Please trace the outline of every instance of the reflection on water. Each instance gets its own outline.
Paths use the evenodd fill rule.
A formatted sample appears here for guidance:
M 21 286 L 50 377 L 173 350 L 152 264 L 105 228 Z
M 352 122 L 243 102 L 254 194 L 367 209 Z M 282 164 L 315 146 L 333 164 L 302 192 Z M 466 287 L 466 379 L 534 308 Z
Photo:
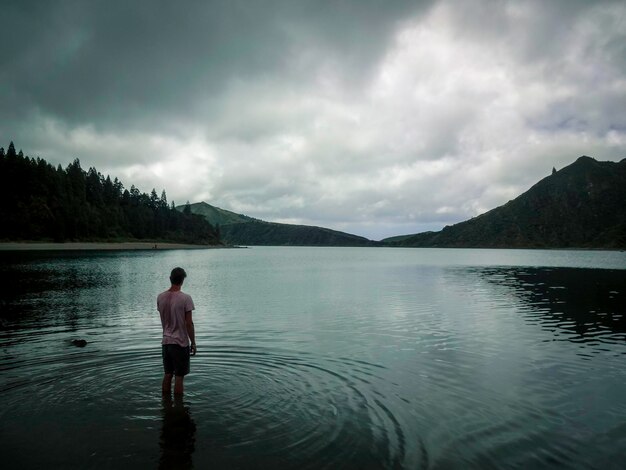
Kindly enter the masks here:
M 528 319 L 555 333 L 555 337 L 569 341 L 580 343 L 602 342 L 607 343 L 617 343 L 626 341 L 626 271 L 597 269 L 504 267 L 506 268 L 483 268 L 475 271 L 491 283 L 507 287 L 527 305 L 526 314 Z
M 188 406 L 184 404 L 182 397 L 176 396 L 172 399 L 171 395 L 164 395 L 162 403 L 163 405 L 163 420 L 159 443 L 161 450 L 161 456 L 159 462 L 159 469 L 181 469 L 181 470 L 193 468 L 192 456 L 195 449 L 195 443 L 196 425 L 192 417 Z
M 604 253 L 466 250 L 427 250 L 256 248 L 248 250 L 230 250 L 0 255 L 0 437 L 3 465 L 24 468 L 411 468 L 615 468 L 626 450 L 626 371 L 623 366 L 625 347 L 625 270 L 592 269 L 625 263 Z M 166 287 L 169 268 L 183 265 L 189 274 L 185 287 L 198 306 L 194 316 L 199 352 L 193 359 L 183 401 L 161 397 L 160 319 L 154 306 L 156 295 Z M 85 338 L 86 346 L 78 348 L 71 342 Z M 542 257 L 549 268 L 534 267 Z M 564 264 L 578 266 L 585 269 L 555 267 Z

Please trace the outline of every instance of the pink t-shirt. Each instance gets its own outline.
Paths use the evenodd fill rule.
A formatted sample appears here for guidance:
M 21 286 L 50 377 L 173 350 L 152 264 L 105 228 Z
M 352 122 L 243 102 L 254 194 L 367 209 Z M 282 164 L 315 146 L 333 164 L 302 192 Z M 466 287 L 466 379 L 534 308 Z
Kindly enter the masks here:
M 185 320 L 185 312 L 194 310 L 194 305 L 191 296 L 181 291 L 172 291 L 168 290 L 158 295 L 157 300 L 157 308 L 159 312 L 163 329 L 163 335 L 162 344 L 177 344 L 184 347 L 189 346 L 189 338 Z

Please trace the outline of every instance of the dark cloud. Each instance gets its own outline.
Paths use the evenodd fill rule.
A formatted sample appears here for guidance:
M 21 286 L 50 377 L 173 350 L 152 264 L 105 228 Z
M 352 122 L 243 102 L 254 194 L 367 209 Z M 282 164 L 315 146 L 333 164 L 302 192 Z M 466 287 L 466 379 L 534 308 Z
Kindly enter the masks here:
M 0 51 L 4 73 L 2 99 L 22 108 L 31 107 L 71 124 L 91 123 L 99 129 L 153 128 L 169 121 L 189 122 L 223 112 L 220 97 L 238 83 L 289 79 L 293 87 L 302 88 L 312 78 L 312 69 L 320 58 L 335 58 L 352 79 L 364 73 L 382 52 L 395 28 L 415 7 L 409 2 L 342 2 L 292 1 L 258 2 L 230 0 L 224 1 L 175 3 L 165 1 L 101 2 L 15 2 L 3 6 L 4 25 L 13 32 Z

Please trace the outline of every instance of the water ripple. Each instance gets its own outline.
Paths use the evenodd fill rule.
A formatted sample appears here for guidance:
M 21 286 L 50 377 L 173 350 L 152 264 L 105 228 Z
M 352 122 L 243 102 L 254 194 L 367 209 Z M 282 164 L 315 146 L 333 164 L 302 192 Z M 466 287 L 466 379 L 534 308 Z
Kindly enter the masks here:
M 361 462 L 381 468 L 403 467 L 407 461 L 406 437 L 402 418 L 397 416 L 399 405 L 394 406 L 377 387 L 381 381 L 381 366 L 363 361 L 330 357 L 326 359 L 292 351 L 254 347 L 215 347 L 208 347 L 192 359 L 192 372 L 187 381 L 185 399 L 201 429 L 205 429 L 210 436 L 211 446 L 225 459 L 247 467 L 253 460 L 302 468 L 333 468 L 343 462 Z M 4 363 L 6 378 L 0 392 L 12 392 L 5 404 L 10 411 L 5 413 L 45 414 L 55 409 L 65 409 L 87 404 L 132 421 L 143 420 L 158 422 L 158 408 L 155 394 L 160 384 L 160 350 L 153 348 L 138 348 L 119 351 L 98 350 L 92 345 L 92 349 L 77 350 L 45 358 Z M 38 397 L 22 410 L 24 394 Z M 411 461 L 424 460 L 424 456 L 411 455 Z

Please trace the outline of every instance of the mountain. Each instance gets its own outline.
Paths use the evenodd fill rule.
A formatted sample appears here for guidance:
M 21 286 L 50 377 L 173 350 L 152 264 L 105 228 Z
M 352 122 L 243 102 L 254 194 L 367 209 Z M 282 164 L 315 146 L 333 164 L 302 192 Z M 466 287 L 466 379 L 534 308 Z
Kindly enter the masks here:
M 469 220 L 445 228 L 438 232 L 428 232 L 382 240 L 392 246 L 425 247 L 545 248 L 626 248 L 626 158 L 618 162 L 600 162 L 590 157 L 582 156 L 573 163 L 543 179 L 517 198 L 501 206 Z
M 212 226 L 219 226 L 221 240 L 226 243 L 236 245 L 275 245 L 312 246 L 369 246 L 377 244 L 363 237 L 321 227 L 267 222 L 219 208 L 204 202 L 190 204 L 191 212 L 205 217 Z M 180 206 L 176 209 L 183 210 L 185 206 Z
M 409 235 L 402 235 L 389 237 L 382 240 L 381 243 L 389 244 L 390 243 L 395 243 L 403 241 L 413 236 L 415 236 L 411 234 L 407 234 Z
M 218 225 L 222 226 L 228 224 L 252 222 L 256 220 L 250 217 L 213 206 L 205 202 L 200 202 L 191 204 L 190 205 L 191 212 L 202 216 L 214 226 Z M 183 210 L 185 206 L 180 206 L 176 209 Z

